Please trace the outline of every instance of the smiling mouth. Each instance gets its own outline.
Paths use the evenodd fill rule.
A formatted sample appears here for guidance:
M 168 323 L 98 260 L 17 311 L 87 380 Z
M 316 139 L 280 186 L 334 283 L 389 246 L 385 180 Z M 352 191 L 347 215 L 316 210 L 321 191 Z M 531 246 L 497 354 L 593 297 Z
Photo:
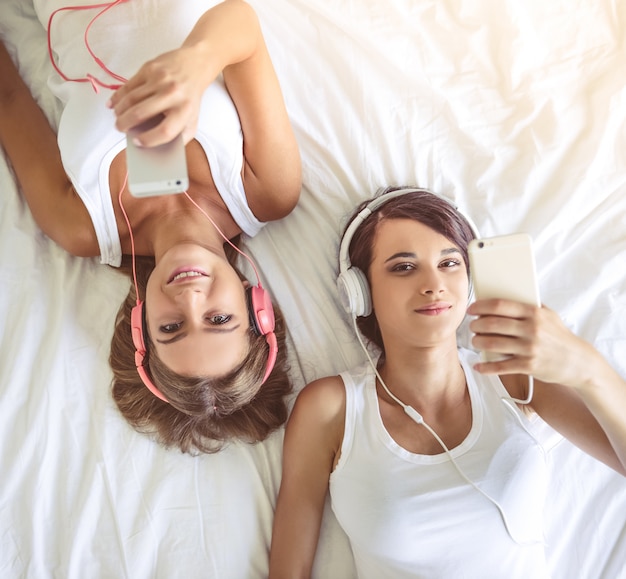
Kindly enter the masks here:
M 168 281 L 168 284 L 174 283 L 183 280 L 188 280 L 193 278 L 204 277 L 209 277 L 204 271 L 196 269 L 185 269 L 175 271 Z
M 453 307 L 449 304 L 445 303 L 437 303 L 415 310 L 415 312 L 421 314 L 425 315 L 434 316 L 438 315 L 447 311 Z

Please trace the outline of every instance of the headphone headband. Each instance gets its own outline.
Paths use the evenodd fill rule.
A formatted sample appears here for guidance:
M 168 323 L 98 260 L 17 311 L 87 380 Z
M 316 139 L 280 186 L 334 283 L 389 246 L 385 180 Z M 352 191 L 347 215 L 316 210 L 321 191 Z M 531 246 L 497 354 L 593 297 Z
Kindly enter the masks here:
M 421 192 L 432 193 L 426 189 L 410 188 L 406 188 L 393 191 L 379 196 L 375 198 L 355 216 L 344 233 L 340 246 L 339 255 L 339 262 L 340 272 L 346 272 L 351 266 L 349 256 L 349 249 L 352 238 L 359 227 L 374 211 L 392 199 L 410 193 Z
M 350 244 L 355 233 L 364 221 L 375 211 L 390 200 L 411 193 L 426 193 L 434 196 L 446 202 L 467 221 L 475 237 L 478 237 L 478 231 L 473 221 L 450 200 L 427 189 L 421 188 L 401 188 L 376 197 L 365 206 L 352 220 L 344 233 L 340 244 L 339 255 L 339 275 L 337 281 L 337 287 L 340 299 L 346 311 L 354 316 L 367 316 L 371 314 L 372 306 L 369 285 L 365 273 L 358 268 L 352 267 L 349 256 Z

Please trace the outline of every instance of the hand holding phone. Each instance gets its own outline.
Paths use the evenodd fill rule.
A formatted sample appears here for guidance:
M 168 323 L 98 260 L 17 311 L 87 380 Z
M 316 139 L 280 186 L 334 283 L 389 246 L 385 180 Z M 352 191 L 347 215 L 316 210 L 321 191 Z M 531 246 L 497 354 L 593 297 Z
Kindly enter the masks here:
M 182 134 L 170 142 L 153 147 L 142 147 L 135 144 L 133 140 L 137 135 L 156 126 L 162 119 L 162 115 L 151 119 L 135 127 L 127 133 L 127 142 L 126 155 L 128 174 L 128 186 L 132 195 L 136 197 L 145 197 L 181 193 L 187 190 L 189 183 L 188 179 L 185 149 Z
M 527 233 L 515 234 L 472 240 L 468 247 L 471 275 L 475 294 L 477 299 L 501 298 L 539 306 L 541 305 L 537 280 L 535 262 L 532 246 L 532 239 Z M 503 359 L 501 355 L 483 352 L 484 361 L 495 361 Z

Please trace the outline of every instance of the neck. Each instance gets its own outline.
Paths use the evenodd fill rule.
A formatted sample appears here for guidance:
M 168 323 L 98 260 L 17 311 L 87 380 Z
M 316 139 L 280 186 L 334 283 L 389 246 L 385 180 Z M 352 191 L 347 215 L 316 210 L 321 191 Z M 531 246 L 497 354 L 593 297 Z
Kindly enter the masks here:
M 461 403 L 466 397 L 466 382 L 464 372 L 458 357 L 456 340 L 448 344 L 425 348 L 411 348 L 411 352 L 400 352 L 396 349 L 390 349 L 379 372 L 388 389 L 405 404 L 409 404 L 419 411 L 427 408 L 432 411 Z M 381 386 L 379 393 L 382 398 L 390 402 L 391 398 Z
M 226 238 L 231 239 L 241 232 L 228 211 L 222 208 L 213 206 L 201 206 L 211 219 L 213 223 L 182 194 L 167 210 L 152 217 L 149 224 L 142 229 L 147 233 L 157 262 L 164 253 L 172 247 L 184 243 L 197 244 L 217 253 L 224 254 L 224 245 L 226 241 L 215 227 L 220 229 Z

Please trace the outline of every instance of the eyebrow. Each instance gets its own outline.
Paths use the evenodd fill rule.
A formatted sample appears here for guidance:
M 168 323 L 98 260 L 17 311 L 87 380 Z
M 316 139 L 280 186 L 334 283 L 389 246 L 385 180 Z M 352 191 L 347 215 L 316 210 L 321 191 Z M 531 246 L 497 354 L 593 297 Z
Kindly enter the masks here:
M 399 252 L 389 257 L 385 262 L 386 263 L 394 259 L 401 258 L 417 258 L 417 254 L 410 252 Z M 452 247 L 454 248 L 448 248 L 441 251 L 441 256 L 449 255 L 455 253 L 461 253 L 458 248 Z
M 236 324 L 238 325 L 229 328 L 211 327 L 207 327 L 203 329 L 203 332 L 209 333 L 220 334 L 232 333 L 240 327 L 240 324 Z M 184 331 L 171 338 L 163 340 L 157 339 L 156 341 L 161 344 L 166 345 L 174 343 L 186 337 L 188 333 Z

